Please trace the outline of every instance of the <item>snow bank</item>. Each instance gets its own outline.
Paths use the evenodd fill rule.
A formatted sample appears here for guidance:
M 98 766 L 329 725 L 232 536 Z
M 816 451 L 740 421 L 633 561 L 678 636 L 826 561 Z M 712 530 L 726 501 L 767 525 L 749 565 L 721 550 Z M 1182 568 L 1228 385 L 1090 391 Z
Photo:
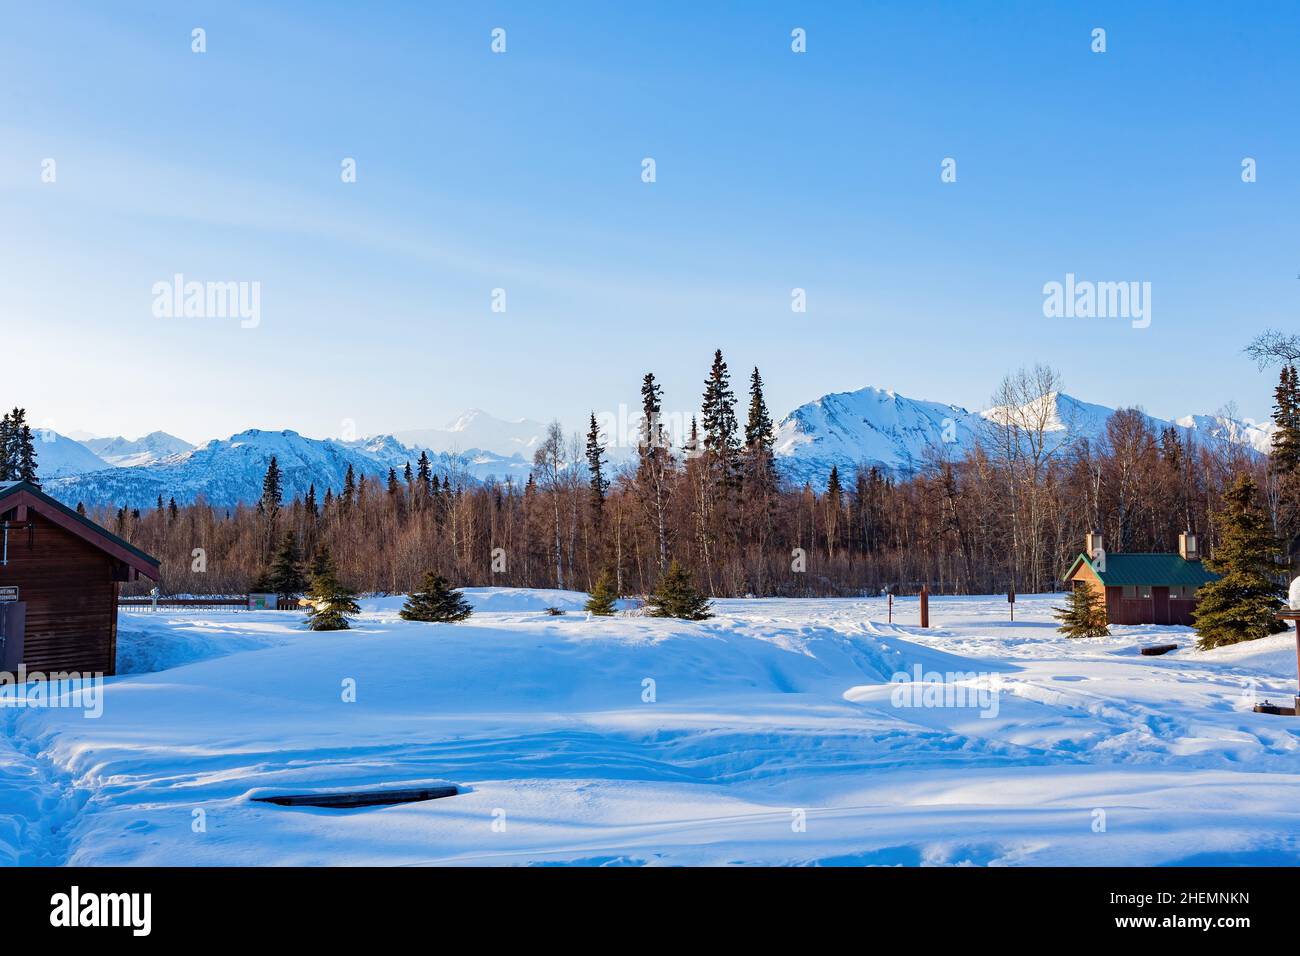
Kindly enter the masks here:
M 169 609 L 158 612 L 136 611 L 119 613 L 117 663 L 118 675 L 150 673 L 213 658 L 280 645 L 294 639 L 293 625 L 304 623 L 304 616 L 290 612 L 229 610 L 221 611 L 189 611 L 173 612 Z
M 466 601 L 478 612 L 541 612 L 550 607 L 556 607 L 567 612 L 582 611 L 589 596 L 586 592 L 552 589 L 532 589 L 497 587 L 461 588 Z M 399 612 L 406 600 L 406 595 L 392 595 L 383 597 L 363 599 L 360 603 L 363 611 L 374 612 L 384 611 Z
M 1291 721 L 1250 713 L 1251 694 L 1282 696 L 1296 686 L 1291 636 L 1203 654 L 1190 649 L 1187 629 L 1125 629 L 1093 641 L 1068 641 L 1054 631 L 1053 596 L 1022 597 L 1010 623 L 1004 598 L 933 599 L 931 630 L 915 627 L 915 602 L 897 601 L 891 626 L 881 600 L 738 600 L 717 602 L 718 617 L 704 622 L 544 615 L 545 606 L 581 607 L 582 593 L 488 588 L 466 591 L 480 612 L 454 626 L 400 621 L 400 597 L 369 600 L 351 632 L 311 633 L 293 613 L 206 611 L 121 617 L 123 648 L 140 672 L 109 680 L 98 721 L 64 709 L 0 712 L 0 863 L 163 864 L 852 864 L 1294 862 L 1300 812 L 1291 796 L 1300 782 L 1300 740 Z M 409 785 L 449 780 L 468 792 L 428 803 L 354 810 L 284 808 L 249 802 L 252 794 Z M 899 706 L 894 676 L 918 673 L 946 681 L 998 682 L 997 708 Z M 1130 653 L 1139 642 L 1173 638 L 1188 649 L 1157 659 Z M 201 834 L 191 827 L 197 809 L 207 822 Z

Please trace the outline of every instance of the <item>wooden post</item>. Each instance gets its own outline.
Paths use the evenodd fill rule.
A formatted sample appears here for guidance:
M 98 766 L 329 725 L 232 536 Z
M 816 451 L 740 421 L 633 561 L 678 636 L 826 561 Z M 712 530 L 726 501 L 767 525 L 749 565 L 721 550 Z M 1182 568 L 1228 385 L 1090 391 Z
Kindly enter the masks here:
M 1296 627 L 1296 647 L 1298 686 L 1300 688 L 1300 610 L 1285 610 L 1278 613 L 1277 617 L 1285 622 L 1290 621 L 1295 623 Z M 1300 715 L 1300 692 L 1294 697 L 1295 714 Z
M 928 587 L 923 584 L 920 594 L 920 626 L 923 628 L 929 628 L 929 611 L 928 604 L 929 594 Z
M 1284 620 L 1290 619 L 1295 621 L 1296 627 L 1296 646 L 1297 662 L 1298 686 L 1300 686 L 1300 612 L 1289 612 L 1289 616 L 1284 616 Z M 1294 700 L 1295 713 L 1300 715 L 1300 693 L 1298 693 Z
M 888 596 L 888 623 L 892 625 L 893 598 L 892 592 Z

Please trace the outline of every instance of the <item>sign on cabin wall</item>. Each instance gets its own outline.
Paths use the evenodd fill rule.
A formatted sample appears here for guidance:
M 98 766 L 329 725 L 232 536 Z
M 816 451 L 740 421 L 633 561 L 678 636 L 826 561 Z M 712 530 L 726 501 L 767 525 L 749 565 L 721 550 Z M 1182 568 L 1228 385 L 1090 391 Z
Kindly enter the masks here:
M 19 600 L 19 586 L 2 586 L 0 589 L 0 603 L 13 603 Z

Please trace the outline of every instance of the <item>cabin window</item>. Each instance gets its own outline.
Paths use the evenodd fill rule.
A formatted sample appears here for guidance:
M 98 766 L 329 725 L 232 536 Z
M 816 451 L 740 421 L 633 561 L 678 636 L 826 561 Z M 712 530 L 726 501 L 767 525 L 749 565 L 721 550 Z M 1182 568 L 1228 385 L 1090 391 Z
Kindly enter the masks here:
M 1136 586 L 1129 586 L 1127 585 L 1122 587 L 1122 597 L 1125 599 L 1137 599 L 1137 590 Z
M 1148 600 L 1152 598 L 1152 590 L 1150 586 L 1138 586 L 1138 591 L 1140 599 Z
M 1196 595 L 1197 588 L 1194 586 L 1181 586 L 1171 589 L 1172 596 L 1182 599 L 1189 600 L 1194 600 Z

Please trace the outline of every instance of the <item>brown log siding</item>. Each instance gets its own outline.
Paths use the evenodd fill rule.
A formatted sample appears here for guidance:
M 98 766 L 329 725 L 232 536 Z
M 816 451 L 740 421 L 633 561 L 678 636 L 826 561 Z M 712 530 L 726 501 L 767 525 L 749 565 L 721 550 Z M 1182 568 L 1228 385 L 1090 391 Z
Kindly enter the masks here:
M 26 603 L 26 627 L 23 662 L 29 672 L 80 671 L 112 675 L 115 671 L 118 581 L 126 575 L 124 569 L 110 556 L 31 510 L 27 515 L 34 528 L 10 525 L 8 564 L 0 567 L 0 585 L 17 585 L 20 590 L 20 600 Z

